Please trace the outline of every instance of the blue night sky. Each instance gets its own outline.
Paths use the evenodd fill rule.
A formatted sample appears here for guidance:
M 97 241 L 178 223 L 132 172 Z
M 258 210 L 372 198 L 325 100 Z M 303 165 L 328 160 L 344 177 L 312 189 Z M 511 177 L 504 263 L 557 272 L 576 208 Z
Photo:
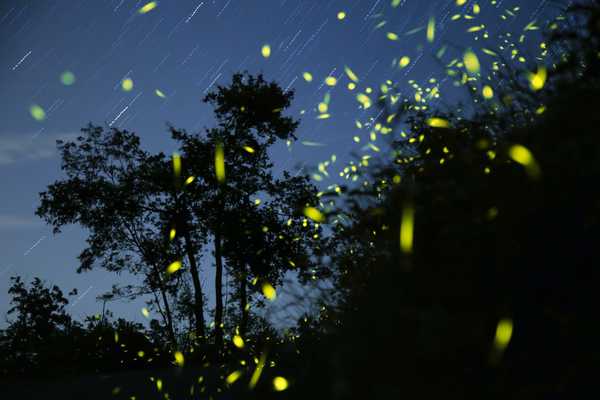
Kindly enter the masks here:
M 539 25 L 558 13 L 556 2 L 542 0 L 512 1 L 470 0 L 458 7 L 455 0 L 401 0 L 394 9 L 388 0 L 163 0 L 148 14 L 137 13 L 147 0 L 3 0 L 0 4 L 0 248 L 0 327 L 4 326 L 8 304 L 9 276 L 20 275 L 29 282 L 36 275 L 67 292 L 76 287 L 80 295 L 70 298 L 69 312 L 77 318 L 100 312 L 102 306 L 95 299 L 115 282 L 133 279 L 100 271 L 76 274 L 77 256 L 84 246 L 85 232 L 77 226 L 67 227 L 57 236 L 34 215 L 39 193 L 52 182 L 62 177 L 54 141 L 59 138 L 73 138 L 86 123 L 105 124 L 137 132 L 145 149 L 170 153 L 176 149 L 167 132 L 167 123 L 196 132 L 213 124 L 211 109 L 200 100 L 214 85 L 227 83 L 234 72 L 248 69 L 297 92 L 289 113 L 301 119 L 297 142 L 289 148 L 282 144 L 271 153 L 277 169 L 297 170 L 304 165 L 311 174 L 318 164 L 336 154 L 338 160 L 328 167 L 329 176 L 318 184 L 324 187 L 340 181 L 339 173 L 352 158 L 351 153 L 373 152 L 362 148 L 369 139 L 368 130 L 358 130 L 354 121 L 368 122 L 377 111 L 361 109 L 355 95 L 370 86 L 377 92 L 384 81 L 392 80 L 402 94 L 415 95 L 408 81 L 413 80 L 424 89 L 439 86 L 440 98 L 429 103 L 446 105 L 465 95 L 465 88 L 453 86 L 444 67 L 470 47 L 479 53 L 484 81 L 494 59 L 478 50 L 484 47 L 497 51 L 507 32 L 512 32 L 512 42 L 527 33 L 521 48 L 531 48 L 531 53 L 522 53 L 531 63 L 539 50 L 539 31 L 524 31 L 525 26 L 536 19 Z M 110 305 L 116 315 L 141 322 L 140 302 Z M 318 119 L 317 105 L 330 92 L 329 119 Z M 360 79 L 355 90 L 350 92 L 344 66 L 349 66 Z M 204 286 L 210 295 L 211 267 L 209 257 L 203 266 Z M 34 103 L 45 109 L 46 118 L 38 122 L 29 112 Z M 435 40 L 428 42 L 425 28 L 431 17 L 435 22 Z M 63 85 L 60 78 L 64 71 L 71 71 L 77 80 L 71 85 Z M 133 80 L 133 89 L 125 92 L 120 85 L 125 77 Z M 398 68 L 398 59 L 406 55 L 412 60 L 406 68 Z M 263 58 L 260 48 L 265 44 L 271 45 L 271 57 Z M 334 88 L 323 83 L 326 76 L 339 78 Z M 448 48 L 440 61 L 434 56 L 445 44 Z M 315 79 L 310 83 L 303 80 L 303 73 L 309 71 Z M 481 32 L 467 32 L 468 27 L 483 25 Z M 398 40 L 388 40 L 387 32 L 398 33 Z M 472 9 L 477 2 L 482 8 L 477 15 Z M 336 18 L 339 11 L 347 13 L 343 20 Z M 513 17 L 505 12 L 519 6 Z M 165 94 L 164 99 L 156 95 L 156 88 Z M 459 20 L 451 21 L 454 14 L 462 14 Z M 355 134 L 362 138 L 359 144 L 353 140 Z

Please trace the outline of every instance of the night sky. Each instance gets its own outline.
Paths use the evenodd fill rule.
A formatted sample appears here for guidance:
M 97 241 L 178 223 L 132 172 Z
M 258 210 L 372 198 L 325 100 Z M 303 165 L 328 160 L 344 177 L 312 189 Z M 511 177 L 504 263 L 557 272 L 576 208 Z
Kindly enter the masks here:
M 84 246 L 85 232 L 77 226 L 70 226 L 57 236 L 34 215 L 39 192 L 62 175 L 54 144 L 57 138 L 73 138 L 87 122 L 132 130 L 140 136 L 145 149 L 170 153 L 177 149 L 167 133 L 167 123 L 196 133 L 213 124 L 212 110 L 200 100 L 215 85 L 229 83 L 232 73 L 248 69 L 297 92 L 289 113 L 301 119 L 297 142 L 289 147 L 282 144 L 272 154 L 276 168 L 313 173 L 319 163 L 337 157 L 318 184 L 323 187 L 340 182 L 339 172 L 352 160 L 351 153 L 370 154 L 368 129 L 358 130 L 356 120 L 368 125 L 376 107 L 363 110 L 355 95 L 372 86 L 374 95 L 386 80 L 391 80 L 401 94 L 414 96 L 411 79 L 425 91 L 438 87 L 440 98 L 431 97 L 430 106 L 451 104 L 465 94 L 465 87 L 455 86 L 446 73 L 446 66 L 470 47 L 478 54 L 484 82 L 495 58 L 480 51 L 483 47 L 500 53 L 499 46 L 505 45 L 504 56 L 510 56 L 510 44 L 525 36 L 519 45 L 528 66 L 539 52 L 539 30 L 525 28 L 534 20 L 542 28 L 545 21 L 558 14 L 557 3 L 544 0 L 510 1 L 470 0 L 458 7 L 455 0 L 402 0 L 393 8 L 390 0 L 169 0 L 158 1 L 157 7 L 145 14 L 138 12 L 148 1 L 120 0 L 3 0 L 0 4 L 0 317 L 0 327 L 5 326 L 10 276 L 20 275 L 29 282 L 35 275 L 67 291 L 78 287 L 79 295 L 72 297 L 68 311 L 77 318 L 100 312 L 102 306 L 95 299 L 115 282 L 126 282 L 131 278 L 98 271 L 76 274 L 77 256 Z M 141 302 L 110 305 L 117 316 L 142 322 Z M 331 97 L 327 119 L 319 119 L 317 107 L 328 91 Z M 212 275 L 208 257 L 203 270 L 205 290 L 211 294 Z M 360 78 L 354 91 L 348 90 L 347 65 Z M 30 111 L 34 104 L 45 110 L 45 118 L 37 121 Z M 427 40 L 427 26 L 430 19 L 435 23 L 434 40 Z M 69 85 L 61 81 L 61 75 L 69 70 L 76 80 Z M 265 59 L 260 50 L 265 43 L 271 46 L 271 56 Z M 327 75 L 339 79 L 334 88 L 323 83 Z M 122 89 L 123 79 L 131 79 L 133 87 L 129 92 Z M 399 58 L 409 56 L 410 62 L 404 69 L 398 66 Z M 313 74 L 312 83 L 303 78 L 304 71 Z M 388 31 L 398 34 L 397 40 L 388 39 Z M 446 50 L 439 60 L 435 55 L 446 45 Z M 481 30 L 467 32 L 474 26 L 482 26 Z M 451 17 L 457 13 L 462 17 L 454 22 Z M 346 14 L 344 19 L 337 18 L 340 10 Z M 479 14 L 472 8 L 479 4 Z

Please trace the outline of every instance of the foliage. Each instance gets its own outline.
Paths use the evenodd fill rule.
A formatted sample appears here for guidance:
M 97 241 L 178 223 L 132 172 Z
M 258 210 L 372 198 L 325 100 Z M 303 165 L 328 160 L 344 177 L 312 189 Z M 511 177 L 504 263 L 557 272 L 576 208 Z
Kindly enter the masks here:
M 64 311 L 68 301 L 58 287 L 47 288 L 39 278 L 33 279 L 29 289 L 20 277 L 12 277 L 9 293 L 12 297 L 11 303 L 13 307 L 8 310 L 9 315 L 16 313 L 16 317 L 2 334 L 1 346 L 6 356 L 3 360 L 3 372 L 7 373 L 9 369 L 21 372 L 30 370 L 39 371 L 45 363 L 51 362 L 57 355 L 54 349 L 56 344 L 64 341 L 72 329 L 76 328 L 70 316 Z
M 298 270 L 306 277 L 314 268 L 311 256 L 319 247 L 321 227 L 303 216 L 304 208 L 318 204 L 317 190 L 304 175 L 292 176 L 287 170 L 274 177 L 268 150 L 278 140 L 295 140 L 294 131 L 299 123 L 282 114 L 293 99 L 293 92 L 285 92 L 275 82 L 266 82 L 261 75 L 235 74 L 230 85 L 209 93 L 203 101 L 214 107 L 217 126 L 206 130 L 206 135 L 192 134 L 171 127 L 172 136 L 181 149 L 170 158 L 161 153 L 151 154 L 141 148 L 139 137 L 134 132 L 88 125 L 74 142 L 57 142 L 66 178 L 55 182 L 40 194 L 40 204 L 36 212 L 58 231 L 66 224 L 79 224 L 89 230 L 88 246 L 81 254 L 79 272 L 98 267 L 119 274 L 125 272 L 142 278 L 138 285 L 114 286 L 109 296 L 113 299 L 129 299 L 150 295 L 149 309 L 158 312 L 172 348 L 206 344 L 205 299 L 200 278 L 203 249 L 210 241 L 214 248 L 215 271 L 214 350 L 222 350 L 224 310 L 222 284 L 224 272 L 228 272 L 236 283 L 236 298 L 239 302 L 240 317 L 229 330 L 239 330 L 243 336 L 249 323 L 249 309 L 264 283 L 277 287 L 287 270 Z M 216 154 L 223 153 L 219 162 Z
M 110 321 L 99 316 L 86 318 L 86 325 L 73 321 L 66 311 L 68 301 L 57 286 L 48 287 L 38 278 L 34 278 L 29 287 L 18 277 L 13 277 L 9 293 L 12 297 L 9 315 L 14 314 L 16 318 L 10 322 L 8 327 L 0 333 L 0 350 L 4 356 L 0 363 L 0 377 L 26 377 L 39 376 L 46 377 L 87 372 L 104 372 L 127 368 L 144 368 L 150 365 L 157 366 L 165 363 L 164 349 L 160 348 L 163 339 L 155 344 L 147 338 L 142 325 L 121 319 Z M 140 357 L 140 351 L 144 351 L 144 357 Z
M 589 21 L 590 32 L 564 32 L 555 36 L 571 51 L 566 63 L 551 71 L 545 94 L 532 96 L 530 87 L 513 88 L 512 98 L 519 100 L 495 107 L 481 106 L 470 116 L 458 116 L 436 110 L 422 111 L 405 102 L 398 115 L 417 140 L 402 140 L 392 145 L 393 164 L 383 162 L 369 171 L 368 184 L 350 193 L 346 209 L 339 210 L 352 222 L 337 227 L 332 267 L 336 269 L 336 289 L 346 294 L 341 302 L 331 305 L 333 318 L 342 322 L 340 328 L 320 338 L 321 345 L 306 344 L 303 370 L 313 371 L 294 387 L 292 397 L 304 398 L 314 390 L 304 390 L 316 378 L 319 392 L 328 398 L 387 398 L 407 396 L 465 398 L 526 398 L 576 395 L 586 380 L 580 373 L 598 362 L 597 342 L 588 334 L 599 327 L 593 316 L 593 273 L 588 266 L 596 251 L 594 239 L 600 232 L 598 189 L 594 183 L 599 177 L 600 142 L 597 137 L 599 99 L 597 25 Z M 414 210 L 413 245 L 402 248 L 401 240 L 407 209 Z M 502 321 L 511 321 L 514 331 L 508 343 L 500 344 L 497 331 Z M 449 122 L 446 127 L 431 126 L 431 117 Z M 600 6 L 596 3 L 585 16 L 594 19 Z M 529 158 L 515 156 L 515 148 L 528 150 Z M 333 370 L 326 381 L 317 378 Z M 582 35 L 592 40 L 577 41 Z M 543 103 L 546 111 L 536 112 Z
M 189 219 L 208 229 L 212 235 L 216 273 L 215 284 L 215 345 L 221 348 L 224 306 L 222 300 L 223 258 L 231 275 L 238 283 L 237 297 L 241 308 L 239 326 L 244 335 L 248 319 L 247 306 L 251 304 L 252 294 L 247 288 L 260 288 L 264 281 L 277 286 L 283 274 L 288 269 L 307 270 L 310 265 L 310 257 L 320 230 L 316 225 L 312 233 L 302 213 L 303 208 L 317 203 L 316 189 L 304 175 L 292 177 L 286 170 L 279 179 L 274 179 L 268 149 L 279 140 L 295 140 L 294 132 L 299 122 L 282 115 L 293 99 L 293 91 L 284 92 L 275 82 L 266 82 L 261 75 L 255 77 L 247 74 L 234 74 L 231 84 L 208 94 L 203 100 L 214 107 L 217 126 L 206 130 L 206 135 L 194 134 L 171 128 L 172 137 L 179 142 L 185 175 L 195 177 L 188 190 L 192 213 Z M 223 177 L 218 176 L 216 155 L 219 148 L 222 152 Z
M 47 191 L 40 193 L 40 205 L 35 212 L 53 226 L 56 234 L 64 225 L 77 223 L 89 230 L 88 247 L 81 252 L 78 272 L 86 271 L 99 267 L 115 273 L 127 272 L 143 276 L 143 283 L 138 287 L 115 288 L 113 295 L 132 298 L 142 295 L 154 294 L 152 304 L 159 309 L 173 342 L 174 333 L 168 295 L 176 296 L 176 286 L 164 275 L 162 266 L 174 258 L 179 251 L 178 245 L 166 241 L 165 214 L 173 208 L 173 197 L 159 196 L 164 193 L 169 194 L 168 188 L 154 197 L 156 186 L 165 186 L 163 176 L 155 172 L 150 175 L 147 170 L 156 171 L 159 165 L 169 165 L 162 153 L 152 156 L 140 148 L 139 138 L 133 133 L 115 129 L 105 130 L 90 124 L 74 142 L 57 141 L 62 160 L 62 168 L 67 178 L 49 185 Z M 152 180 L 152 186 L 143 178 L 149 176 Z

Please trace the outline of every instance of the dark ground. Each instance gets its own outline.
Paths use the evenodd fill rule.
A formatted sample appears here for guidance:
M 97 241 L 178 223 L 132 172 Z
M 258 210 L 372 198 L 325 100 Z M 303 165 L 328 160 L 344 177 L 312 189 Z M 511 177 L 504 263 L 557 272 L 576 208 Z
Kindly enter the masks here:
M 132 395 L 137 399 L 165 399 L 164 394 L 168 393 L 170 399 L 183 399 L 190 398 L 190 387 L 194 384 L 195 394 L 194 398 L 198 398 L 199 389 L 198 378 L 202 374 L 199 369 L 191 367 L 181 369 L 177 368 L 123 371 L 109 374 L 92 374 L 70 377 L 63 377 L 55 379 L 23 380 L 0 383 L 0 390 L 4 399 L 57 399 L 66 400 L 75 399 L 79 400 L 114 399 L 130 399 Z M 156 379 L 162 379 L 162 392 L 157 390 Z M 112 394 L 116 387 L 121 389 L 118 393 Z M 226 399 L 231 397 L 224 396 L 215 398 Z M 154 376 L 154 382 L 150 380 Z

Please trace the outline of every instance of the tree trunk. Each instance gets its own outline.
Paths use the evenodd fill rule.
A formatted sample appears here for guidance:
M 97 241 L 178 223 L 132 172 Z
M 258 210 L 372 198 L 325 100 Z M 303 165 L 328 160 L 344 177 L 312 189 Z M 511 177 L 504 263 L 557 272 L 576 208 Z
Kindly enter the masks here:
M 190 266 L 190 272 L 192 276 L 192 281 L 194 288 L 194 296 L 195 300 L 194 313 L 196 325 L 195 330 L 196 338 L 202 341 L 205 340 L 203 306 L 203 295 L 194 251 L 188 229 L 187 225 L 184 221 L 181 225 L 181 227 L 185 242 L 185 248 L 188 258 Z
M 151 268 L 151 273 L 155 274 L 158 281 L 158 285 L 164 304 L 166 316 L 166 321 L 169 337 L 169 339 L 175 348 L 177 345 L 174 330 L 172 316 L 168 301 L 166 294 L 165 285 L 161 276 L 161 272 L 160 267 L 153 262 L 148 253 L 140 242 L 137 233 L 127 225 L 125 226 L 131 234 L 134 242 L 145 261 Z M 165 315 L 163 315 L 161 310 L 159 310 L 163 319 L 165 319 Z M 161 304 L 157 302 L 159 308 Z
M 176 348 L 177 346 L 173 327 L 171 314 L 167 299 L 166 294 L 161 285 L 159 283 L 159 290 L 158 290 L 161 294 L 162 300 L 165 305 L 166 313 L 163 309 L 161 305 L 161 301 L 157 295 L 157 291 L 153 289 L 152 292 L 154 296 L 154 299 L 163 323 L 167 328 L 169 340 L 172 348 Z M 156 271 L 153 272 L 156 273 Z
M 246 271 L 243 270 L 240 277 L 240 302 L 241 320 L 239 329 L 240 333 L 240 336 L 245 337 L 246 333 L 248 320 L 247 297 L 247 284 L 246 279 L 247 281 Z
M 216 227 L 214 235 L 215 267 L 216 267 L 215 276 L 215 329 L 214 334 L 215 340 L 215 344 L 217 351 L 221 350 L 223 343 L 223 331 L 222 327 L 223 311 L 222 286 L 222 277 L 223 271 L 220 227 Z
M 158 278 L 160 283 L 160 287 L 159 287 L 163 301 L 164 305 L 168 332 L 170 341 L 174 349 L 177 347 L 177 342 L 175 336 L 171 311 L 169 305 L 168 300 L 162 279 L 158 273 Z

